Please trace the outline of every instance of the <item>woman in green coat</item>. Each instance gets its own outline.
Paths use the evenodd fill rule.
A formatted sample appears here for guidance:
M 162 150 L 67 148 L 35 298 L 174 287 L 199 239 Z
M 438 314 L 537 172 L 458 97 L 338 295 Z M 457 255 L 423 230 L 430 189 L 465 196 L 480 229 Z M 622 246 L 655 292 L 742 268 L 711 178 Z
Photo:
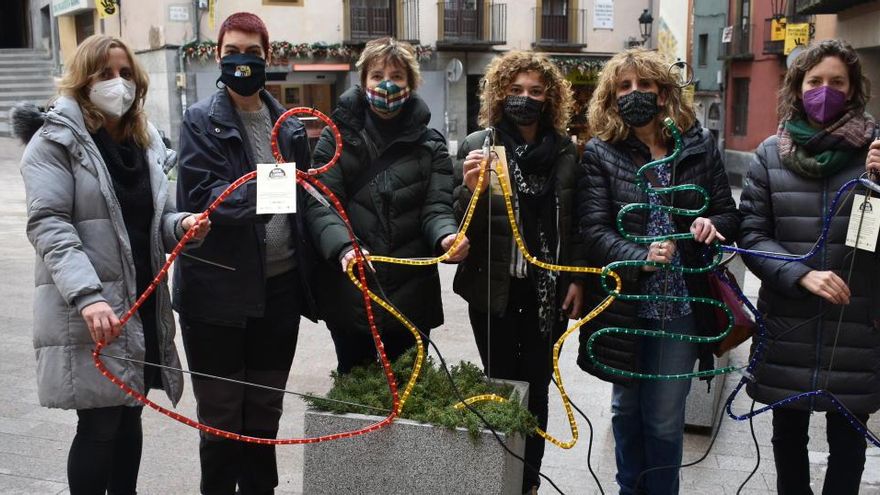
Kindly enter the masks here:
M 549 384 L 552 370 L 552 346 L 566 328 L 568 318 L 577 318 L 582 314 L 583 285 L 568 274 L 544 270 L 528 264 L 516 246 L 502 196 L 486 192 L 489 180 L 487 175 L 468 234 L 472 242 L 470 256 L 458 267 L 453 289 L 468 302 L 469 316 L 484 369 L 489 377 L 526 381 L 530 384 L 528 409 L 537 416 L 542 429 L 547 426 Z M 480 125 L 494 129 L 496 145 L 504 147 L 507 159 L 517 227 L 530 253 L 545 262 L 567 265 L 584 265 L 582 249 L 572 219 L 576 186 L 582 174 L 573 144 L 565 133 L 573 102 L 570 86 L 558 69 L 542 55 L 525 52 L 511 52 L 493 60 L 487 68 L 481 99 Z M 457 216 L 462 217 L 473 194 L 484 157 L 482 145 L 490 129 L 469 134 L 459 151 L 456 172 L 455 208 Z M 542 437 L 532 435 L 526 443 L 523 493 L 536 493 L 544 444 Z
M 319 177 L 343 203 L 363 251 L 379 255 L 407 258 L 436 256 L 448 250 L 455 238 L 458 224 L 452 209 L 452 164 L 442 135 L 427 127 L 431 114 L 424 101 L 414 92 L 420 81 L 418 64 L 414 49 L 408 44 L 389 37 L 368 42 L 356 65 L 360 74 L 360 82 L 342 95 L 332 117 L 343 137 L 343 153 L 337 165 Z M 352 367 L 376 361 L 377 354 L 368 324 L 361 293 L 350 281 L 344 271 L 356 257 L 347 231 L 338 214 L 311 198 L 306 213 L 308 226 L 320 256 L 326 260 L 318 269 L 316 297 L 321 318 L 326 321 L 335 345 L 339 372 L 348 373 Z M 419 267 L 377 263 L 375 276 L 370 277 L 370 287 L 375 292 L 382 294 L 425 334 L 443 322 L 439 274 L 436 266 Z M 387 355 L 393 360 L 415 344 L 413 335 L 391 315 L 374 305 L 374 313 Z M 317 164 L 327 163 L 333 155 L 336 144 L 330 130 L 325 130 L 316 147 L 313 161 Z M 467 253 L 466 241 L 448 261 L 459 262 Z

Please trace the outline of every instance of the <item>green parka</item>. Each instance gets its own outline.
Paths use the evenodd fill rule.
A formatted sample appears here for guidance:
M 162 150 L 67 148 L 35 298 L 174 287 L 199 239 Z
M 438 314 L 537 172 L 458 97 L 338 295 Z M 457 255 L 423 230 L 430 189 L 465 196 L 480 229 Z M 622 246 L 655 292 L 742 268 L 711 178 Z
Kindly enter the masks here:
M 484 197 L 479 200 L 467 235 L 470 241 L 469 255 L 459 266 L 454 280 L 453 291 L 481 312 L 490 312 L 494 315 L 502 315 L 507 307 L 509 295 L 512 234 L 503 198 L 500 194 L 491 194 L 491 221 L 489 217 L 489 201 Z M 586 266 L 585 253 L 573 216 L 578 181 L 583 175 L 583 170 L 578 163 L 576 149 L 573 143 L 567 139 L 560 139 L 555 166 L 555 185 L 557 230 L 560 248 L 558 262 L 565 265 Z M 463 184 L 463 161 L 469 152 L 482 146 L 488 131 L 483 129 L 467 136 L 458 151 L 455 169 L 454 207 L 457 219 L 463 218 L 472 195 L 471 191 Z M 561 305 L 570 283 L 573 279 L 570 272 L 562 272 L 557 280 L 557 305 Z
M 443 238 L 458 231 L 452 208 L 452 164 L 442 135 L 428 128 L 430 111 L 422 99 L 413 94 L 402 110 L 400 132 L 386 143 L 367 123 L 369 109 L 362 88 L 355 85 L 343 94 L 332 116 L 343 137 L 343 150 L 338 165 L 317 177 L 334 192 L 345 208 L 361 246 L 372 254 L 406 258 L 435 256 L 441 252 L 440 243 Z M 341 270 L 339 259 L 352 245 L 342 220 L 331 210 L 309 197 L 306 214 L 307 224 L 319 254 L 325 260 L 318 269 L 316 297 L 321 317 L 332 327 L 368 332 L 368 326 L 361 293 Z M 444 323 L 437 266 L 417 267 L 393 264 L 375 263 L 378 282 L 390 301 L 420 329 L 426 330 Z M 318 141 L 313 161 L 317 166 L 328 162 L 335 152 L 335 140 L 326 128 Z M 381 156 L 391 157 L 388 166 L 357 191 L 352 191 L 356 178 Z M 406 331 L 386 312 L 373 304 L 377 323 L 381 331 L 393 330 Z M 377 280 L 370 280 L 371 289 L 378 294 Z

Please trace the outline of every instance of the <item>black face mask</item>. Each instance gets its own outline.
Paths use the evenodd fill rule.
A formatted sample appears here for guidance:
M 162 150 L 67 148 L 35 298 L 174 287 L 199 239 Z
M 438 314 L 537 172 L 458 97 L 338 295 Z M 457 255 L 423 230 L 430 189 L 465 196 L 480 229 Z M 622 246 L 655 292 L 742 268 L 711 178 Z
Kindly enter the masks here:
M 656 93 L 636 91 L 632 92 L 617 99 L 618 111 L 624 123 L 631 127 L 641 127 L 647 125 L 659 112 Z
M 220 60 L 221 75 L 218 79 L 218 88 L 220 82 L 236 93 L 243 96 L 251 96 L 264 87 L 266 79 L 265 68 L 266 64 L 265 60 L 252 54 L 239 53 L 225 56 Z
M 504 102 L 503 111 L 504 115 L 516 125 L 526 126 L 535 123 L 540 117 L 544 106 L 544 102 L 525 96 L 507 96 Z

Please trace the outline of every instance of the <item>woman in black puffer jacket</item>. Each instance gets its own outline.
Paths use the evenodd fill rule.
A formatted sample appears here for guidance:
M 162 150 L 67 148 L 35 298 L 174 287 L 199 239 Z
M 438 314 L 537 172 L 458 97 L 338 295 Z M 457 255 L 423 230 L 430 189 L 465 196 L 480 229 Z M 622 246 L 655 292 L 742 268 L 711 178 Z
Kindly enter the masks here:
M 419 82 L 419 69 L 414 49 L 408 44 L 389 37 L 368 42 L 357 64 L 362 82 L 342 94 L 332 117 L 340 129 L 344 142 L 343 152 L 337 165 L 319 177 L 343 203 L 362 248 L 369 253 L 404 258 L 431 257 L 445 252 L 454 241 L 458 225 L 452 210 L 452 164 L 442 135 L 427 127 L 431 114 L 424 101 L 414 92 Z M 354 366 L 374 362 L 377 355 L 365 313 L 363 297 L 343 271 L 356 257 L 343 221 L 332 211 L 310 197 L 306 213 L 307 223 L 319 252 L 326 261 L 318 267 L 316 298 L 321 319 L 326 321 L 335 345 L 339 372 L 346 373 Z M 436 266 L 418 267 L 377 263 L 375 279 L 370 281 L 372 290 L 382 290 L 389 300 L 420 330 L 426 334 L 443 322 L 439 274 Z M 374 305 L 374 312 L 388 358 L 393 360 L 415 344 L 413 335 L 390 314 Z M 325 164 L 333 155 L 336 143 L 330 131 L 325 129 L 314 152 L 314 163 Z M 466 241 L 448 261 L 457 263 L 467 254 Z
M 582 163 L 587 171 L 579 189 L 578 211 L 580 228 L 591 265 L 604 266 L 616 261 L 649 261 L 688 267 L 706 266 L 705 247 L 715 240 L 736 239 L 739 227 L 739 216 L 729 188 L 720 153 L 708 131 L 700 127 L 661 54 L 637 48 L 614 56 L 603 69 L 590 105 L 589 118 L 595 137 L 588 143 Z M 589 372 L 614 383 L 612 406 L 618 477 L 621 493 L 637 493 L 636 481 L 642 471 L 659 466 L 675 466 L 681 463 L 685 400 L 691 384 L 686 380 L 624 380 L 622 376 L 608 372 L 589 359 L 584 345 L 591 334 L 604 327 L 640 328 L 702 336 L 717 336 L 717 324 L 710 306 L 685 302 L 625 301 L 617 300 L 582 331 L 579 364 Z M 696 360 L 701 357 L 701 368 L 712 367 L 711 347 L 685 342 L 613 333 L 597 338 L 592 347 L 600 364 L 623 371 L 651 374 L 676 374 L 692 372 Z M 650 246 L 629 241 L 617 230 L 616 217 L 621 208 L 630 203 L 668 204 L 670 195 L 648 194 L 636 184 L 636 173 L 643 164 L 672 154 L 673 142 L 661 123 L 665 117 L 672 117 L 683 134 L 683 151 L 673 163 L 656 167 L 646 175 L 654 187 L 695 183 L 709 193 L 709 206 L 699 219 L 641 209 L 628 212 L 622 222 L 629 234 L 654 236 L 691 232 L 695 240 L 653 242 Z M 643 266 L 618 270 L 624 281 L 623 293 L 708 297 L 708 283 L 706 274 L 684 275 L 675 271 Z M 650 487 L 651 493 L 678 493 L 678 469 L 653 470 L 644 476 L 644 486 Z M 704 203 L 703 196 L 692 191 L 674 192 L 673 206 L 698 210 Z M 605 295 L 599 288 L 586 290 L 588 308 L 596 306 Z
M 769 404 L 803 392 L 823 389 L 832 393 L 863 422 L 880 407 L 880 330 L 876 322 L 880 315 L 880 258 L 874 253 L 845 246 L 852 206 L 852 197 L 848 197 L 834 215 L 827 241 L 816 255 L 804 261 L 781 261 L 746 255 L 744 262 L 762 281 L 758 302 L 767 327 L 766 340 L 753 342 L 753 353 L 760 348 L 754 382 L 749 384 L 746 391 L 757 401 Z M 779 101 L 780 130 L 761 144 L 750 167 L 742 198 L 743 223 L 740 244 L 743 248 L 797 255 L 808 252 L 818 237 L 836 191 L 848 181 L 862 174 L 868 149 L 877 125 L 864 111 L 870 92 L 856 53 L 847 43 L 831 39 L 811 47 L 798 57 L 786 75 Z M 819 397 L 790 403 L 774 410 L 773 439 L 779 494 L 811 493 L 807 446 L 811 411 L 827 411 L 827 433 L 830 450 L 824 493 L 857 494 L 865 461 L 866 439 L 825 399 Z
M 514 191 L 512 199 L 519 231 L 531 253 L 545 262 L 566 265 L 584 265 L 584 249 L 574 225 L 573 217 L 577 183 L 583 175 L 574 146 L 565 133 L 573 101 L 569 85 L 560 72 L 546 57 L 534 53 L 514 51 L 494 59 L 488 66 L 481 96 L 480 122 L 489 128 L 470 134 L 459 149 L 456 167 L 455 212 L 462 219 L 473 195 L 483 158 L 482 144 L 491 131 L 495 133 L 496 145 L 504 147 Z M 548 415 L 548 391 L 552 369 L 552 346 L 565 330 L 568 319 L 579 317 L 582 311 L 583 281 L 563 272 L 551 272 L 528 264 L 515 244 L 504 200 L 497 189 L 486 193 L 489 180 L 487 174 L 468 234 L 472 242 L 472 251 L 456 272 L 454 291 L 466 300 L 471 324 L 485 372 L 490 377 L 525 381 L 529 383 L 528 409 L 537 416 L 541 428 L 546 428 Z M 523 493 L 535 493 L 540 482 L 539 475 L 545 440 L 536 434 L 526 439 Z

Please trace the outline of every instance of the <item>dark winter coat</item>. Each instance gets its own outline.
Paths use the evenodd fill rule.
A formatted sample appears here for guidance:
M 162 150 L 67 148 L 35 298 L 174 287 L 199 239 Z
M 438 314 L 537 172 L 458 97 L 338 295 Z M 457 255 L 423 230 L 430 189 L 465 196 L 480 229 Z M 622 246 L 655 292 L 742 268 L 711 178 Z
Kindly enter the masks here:
M 620 208 L 631 203 L 648 203 L 648 194 L 636 185 L 636 173 L 640 167 L 651 160 L 649 148 L 632 136 L 615 144 L 594 138 L 588 143 L 582 159 L 586 174 L 579 187 L 578 210 L 580 231 L 587 249 L 590 266 L 605 266 L 615 261 L 647 259 L 648 245 L 628 241 L 617 230 L 616 219 Z M 675 184 L 695 184 L 705 189 L 710 195 L 708 210 L 701 215 L 709 218 L 725 239 L 732 240 L 738 236 L 740 217 L 731 194 L 721 155 L 709 131 L 696 125 L 683 134 L 683 150 L 675 162 Z M 581 330 L 578 363 L 582 369 L 604 380 L 624 384 L 628 379 L 602 371 L 588 358 L 586 344 L 591 333 L 606 327 L 643 328 L 642 320 L 638 316 L 638 302 L 618 299 Z M 604 335 L 594 341 L 593 352 L 603 364 L 622 370 L 638 372 L 640 337 L 616 333 Z M 702 304 L 692 304 L 699 336 L 717 336 L 716 320 L 711 308 Z M 705 266 L 702 244 L 687 240 L 676 243 L 683 265 L 692 267 Z M 649 210 L 644 209 L 629 211 L 622 221 L 627 233 L 642 235 L 646 234 Z M 623 294 L 641 294 L 640 278 L 649 274 L 635 267 L 617 270 L 624 280 Z M 705 274 L 684 275 L 689 296 L 708 296 L 708 280 Z M 696 209 L 703 205 L 703 197 L 692 191 L 679 191 L 674 194 L 674 207 Z M 589 279 L 594 286 L 586 291 L 586 308 L 594 308 L 605 296 L 597 277 Z M 695 217 L 674 215 L 676 232 L 687 232 Z M 703 345 L 700 350 L 701 369 L 709 369 L 712 365 L 711 346 Z M 662 195 L 662 200 L 668 200 L 668 195 Z
M 753 256 L 743 256 L 745 263 L 762 281 L 758 303 L 767 327 L 766 345 L 755 371 L 756 382 L 747 385 L 749 396 L 762 403 L 771 403 L 799 393 L 821 389 L 832 392 L 856 414 L 868 414 L 880 409 L 880 329 L 871 322 L 880 319 L 880 257 L 874 253 L 845 246 L 846 233 L 852 208 L 852 195 L 847 197 L 833 218 L 827 242 L 814 257 L 802 262 L 775 261 Z M 803 178 L 781 164 L 777 146 L 777 136 L 772 136 L 760 145 L 749 169 L 741 203 L 743 216 L 741 248 L 796 254 L 807 253 L 819 237 L 825 215 L 836 192 L 843 184 L 864 172 L 864 154 L 836 174 L 821 180 Z M 851 293 L 850 304 L 844 307 L 834 305 L 810 293 L 799 285 L 799 280 L 811 270 L 832 270 L 848 283 Z M 824 398 L 790 403 L 789 408 L 827 410 L 831 406 Z M 758 340 L 754 338 L 752 350 L 757 348 Z
M 398 115 L 400 132 L 386 144 L 367 122 L 369 109 L 361 86 L 354 86 L 342 95 L 332 117 L 340 129 L 344 141 L 342 155 L 336 166 L 318 177 L 339 199 L 345 208 L 362 247 L 372 254 L 406 258 L 435 256 L 441 253 L 440 240 L 458 230 L 452 208 L 452 166 L 442 135 L 426 127 L 430 117 L 429 109 L 422 99 L 414 93 Z M 309 197 L 306 214 L 309 229 L 321 258 L 316 295 L 321 315 L 329 327 L 359 332 L 369 332 L 361 293 L 341 270 L 339 259 L 352 245 L 342 220 L 331 210 Z M 379 286 L 373 282 L 373 290 L 382 289 L 389 300 L 419 328 L 424 330 L 438 327 L 443 321 L 439 274 L 436 266 L 418 267 L 374 262 Z M 329 161 L 335 151 L 335 142 L 329 130 L 325 130 L 318 142 L 314 155 L 314 163 L 321 165 Z M 387 166 L 356 191 L 352 189 L 359 176 L 376 160 L 388 160 Z M 377 324 L 384 331 L 406 331 L 386 312 L 374 305 Z
M 467 234 L 471 244 L 468 257 L 459 265 L 454 282 L 454 291 L 467 301 L 469 305 L 482 312 L 503 315 L 507 307 L 509 295 L 512 234 L 503 197 L 494 193 L 487 199 L 487 192 L 478 202 Z M 574 145 L 570 140 L 562 138 L 559 142 L 556 158 L 555 175 L 556 218 L 560 249 L 558 263 L 573 266 L 586 266 L 585 251 L 580 237 L 577 233 L 574 215 L 577 186 L 583 175 L 583 169 L 579 166 Z M 463 161 L 470 151 L 481 147 L 488 131 L 482 130 L 469 135 L 460 146 L 455 167 L 455 184 L 454 201 L 456 216 L 460 222 L 473 195 L 463 182 Z M 561 305 L 572 277 L 570 273 L 562 272 L 557 280 L 557 307 Z M 489 201 L 491 201 L 491 219 L 489 219 Z
M 235 191 L 211 214 L 212 230 L 202 244 L 177 260 L 174 283 L 174 308 L 186 318 L 227 326 L 245 326 L 248 317 L 261 317 L 265 309 L 265 224 L 272 215 L 256 215 L 256 181 L 251 181 Z M 182 209 L 199 212 L 205 210 L 230 184 L 256 167 L 256 162 L 243 125 L 226 90 L 222 90 L 188 108 L 182 123 L 178 169 L 177 204 Z M 314 317 L 314 306 L 309 293 L 310 270 L 314 263 L 301 215 L 292 214 L 289 218 L 304 299 L 300 305 L 305 316 Z M 280 128 L 278 142 L 280 150 L 285 159 L 296 162 L 297 168 L 306 170 L 310 165 L 310 154 L 305 128 L 297 118 L 289 118 Z M 261 97 L 270 110 L 273 121 L 286 111 L 268 92 L 262 90 Z M 303 208 L 305 192 L 298 189 L 299 208 Z

